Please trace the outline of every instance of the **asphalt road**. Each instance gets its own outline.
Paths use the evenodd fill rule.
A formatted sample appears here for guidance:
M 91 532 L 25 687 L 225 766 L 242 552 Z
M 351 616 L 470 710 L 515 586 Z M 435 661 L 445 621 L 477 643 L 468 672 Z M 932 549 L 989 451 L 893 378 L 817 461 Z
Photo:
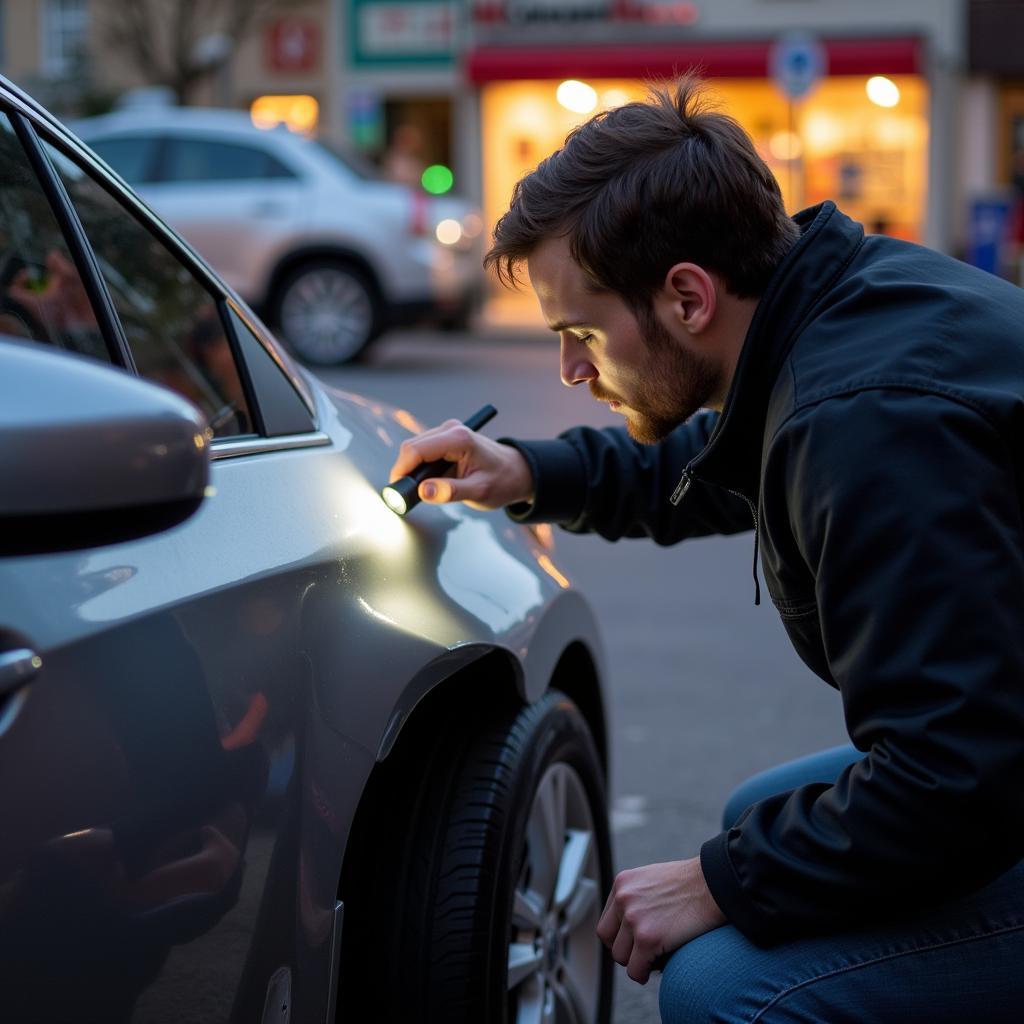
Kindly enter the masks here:
M 845 741 L 840 702 L 834 692 L 810 674 L 793 652 L 770 601 L 754 606 L 753 535 L 695 540 L 668 550 L 639 539 L 610 544 L 596 537 L 579 537 L 558 531 L 555 563 L 589 597 L 603 626 L 613 755 L 611 787 L 616 865 L 620 868 L 695 856 L 702 842 L 718 831 L 721 807 L 732 788 L 750 774 L 787 759 Z M 541 333 L 491 330 L 472 335 L 397 332 L 381 339 L 362 365 L 320 372 L 330 382 L 404 408 L 429 425 L 450 417 L 462 418 L 487 401 L 500 411 L 487 430 L 492 436 L 549 437 L 570 426 L 620 424 L 622 419 L 592 400 L 585 389 L 566 389 L 558 379 L 557 339 Z M 641 988 L 617 969 L 615 1023 L 657 1022 L 657 978 Z

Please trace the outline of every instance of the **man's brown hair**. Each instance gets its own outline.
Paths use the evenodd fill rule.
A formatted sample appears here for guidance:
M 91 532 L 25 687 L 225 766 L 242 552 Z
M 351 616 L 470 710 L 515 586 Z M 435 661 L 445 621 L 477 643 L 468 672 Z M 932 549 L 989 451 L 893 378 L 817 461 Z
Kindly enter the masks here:
M 712 109 L 701 92 L 701 83 L 691 74 L 670 87 L 654 88 L 647 102 L 634 102 L 596 115 L 570 133 L 562 146 L 516 184 L 509 209 L 496 224 L 493 244 L 484 260 L 506 285 L 515 285 L 517 268 L 540 243 L 555 237 L 567 236 L 571 254 L 597 287 L 618 292 L 635 311 L 644 312 L 670 266 L 683 260 L 720 275 L 729 291 L 742 298 L 759 298 L 776 266 L 798 237 L 798 228 L 785 212 L 778 183 L 737 121 Z

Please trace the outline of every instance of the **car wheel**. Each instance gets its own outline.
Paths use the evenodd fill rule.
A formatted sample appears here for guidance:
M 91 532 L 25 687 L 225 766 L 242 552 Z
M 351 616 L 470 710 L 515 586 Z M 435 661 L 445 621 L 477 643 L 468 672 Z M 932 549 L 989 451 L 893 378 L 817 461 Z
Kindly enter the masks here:
M 374 910 L 345 925 L 350 945 L 375 951 L 376 957 L 346 958 L 344 985 L 351 994 L 353 969 L 360 996 L 344 1001 L 349 1012 L 374 1012 L 374 1019 L 412 1024 L 533 1024 L 607 1024 L 611 1010 L 612 968 L 610 957 L 596 936 L 596 927 L 610 883 L 612 868 L 603 775 L 586 721 L 570 699 L 553 690 L 534 706 L 512 710 L 488 724 L 460 749 L 451 734 L 435 744 L 426 761 L 417 758 L 408 784 L 418 792 L 407 809 L 391 808 L 396 819 L 405 818 L 399 858 L 388 858 L 382 873 L 381 846 L 375 848 L 378 870 L 372 898 L 363 904 Z
M 349 362 L 359 357 L 380 331 L 380 304 L 374 285 L 363 271 L 348 263 L 320 259 L 303 264 L 288 273 L 278 288 L 273 306 L 273 319 L 290 347 L 301 360 L 316 365 L 334 365 Z

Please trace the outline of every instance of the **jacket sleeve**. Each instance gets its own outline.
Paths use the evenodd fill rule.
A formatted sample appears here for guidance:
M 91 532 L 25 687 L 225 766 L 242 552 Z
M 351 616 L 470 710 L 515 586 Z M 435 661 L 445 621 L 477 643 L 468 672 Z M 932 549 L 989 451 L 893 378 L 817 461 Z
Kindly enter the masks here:
M 555 440 L 537 441 L 501 440 L 517 448 L 528 461 L 534 477 L 535 493 L 534 503 L 509 506 L 508 515 L 519 522 L 554 522 L 575 533 L 594 532 L 609 540 L 647 536 L 662 544 L 671 544 L 689 537 L 751 530 L 754 521 L 746 502 L 726 491 L 706 487 L 691 489 L 682 508 L 672 505 L 670 499 L 688 463 L 706 446 L 718 415 L 704 411 L 691 418 L 657 446 L 634 442 L 623 428 L 573 428 Z
M 705 843 L 700 855 L 709 887 L 726 916 L 751 939 L 764 945 L 800 934 L 834 931 L 866 920 L 879 921 L 978 889 L 1024 857 L 1024 533 L 1020 492 L 1010 450 L 1001 434 L 984 415 L 952 399 L 910 391 L 876 390 L 831 399 L 792 418 L 767 451 L 764 504 L 787 509 L 770 546 L 803 561 L 816 603 L 827 666 L 842 696 L 849 736 L 866 757 L 845 771 L 834 785 L 809 785 L 753 805 L 732 829 Z

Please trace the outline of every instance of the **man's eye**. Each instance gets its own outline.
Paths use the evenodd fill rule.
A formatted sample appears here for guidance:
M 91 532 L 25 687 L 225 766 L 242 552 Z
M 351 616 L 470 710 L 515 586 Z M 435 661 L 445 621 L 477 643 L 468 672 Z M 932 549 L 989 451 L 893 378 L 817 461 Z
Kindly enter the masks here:
M 578 337 L 579 341 L 584 344 L 590 344 L 594 340 L 594 336 L 591 332 L 586 334 Z

